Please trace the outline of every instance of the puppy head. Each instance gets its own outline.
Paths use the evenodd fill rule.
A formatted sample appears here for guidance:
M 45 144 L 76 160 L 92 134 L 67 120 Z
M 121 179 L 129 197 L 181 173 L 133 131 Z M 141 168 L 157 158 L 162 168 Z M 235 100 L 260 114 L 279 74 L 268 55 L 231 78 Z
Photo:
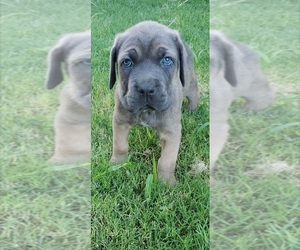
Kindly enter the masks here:
M 90 30 L 85 32 L 68 34 L 61 38 L 55 46 L 56 47 L 52 48 L 48 55 L 48 70 L 47 74 L 46 87 L 50 89 L 54 88 L 63 81 L 63 74 L 62 67 L 63 63 L 65 64 L 66 72 L 70 78 L 71 83 L 73 86 L 73 91 L 72 95 L 75 101 L 86 108 L 90 108 L 91 98 L 91 83 L 90 85 L 91 77 L 91 39 Z
M 257 55 L 251 48 L 244 44 L 236 41 L 230 40 L 222 33 L 218 31 L 212 30 L 210 34 L 210 77 L 212 84 L 218 78 L 225 79 L 231 86 L 236 87 L 233 90 L 235 97 L 243 97 L 246 101 L 243 108 L 246 110 L 250 110 L 257 112 L 266 108 L 271 104 L 275 96 L 275 91 L 262 71 L 259 66 Z
M 226 36 L 220 32 L 213 29 L 210 33 L 210 78 L 212 79 L 219 74 L 223 74 L 223 76 L 229 84 L 233 86 L 237 86 L 236 63 L 235 57 L 236 53 L 234 46 Z
M 119 96 L 122 104 L 128 111 L 135 113 L 142 110 L 149 110 L 164 111 L 171 105 L 173 90 L 184 86 L 186 78 L 184 70 L 187 58 L 186 44 L 182 41 L 178 32 L 156 22 L 150 21 L 146 21 L 137 24 L 122 33 L 117 35 L 111 50 L 110 61 L 110 76 L 109 85 L 111 90 L 116 82 L 116 64 L 119 78 L 120 90 Z

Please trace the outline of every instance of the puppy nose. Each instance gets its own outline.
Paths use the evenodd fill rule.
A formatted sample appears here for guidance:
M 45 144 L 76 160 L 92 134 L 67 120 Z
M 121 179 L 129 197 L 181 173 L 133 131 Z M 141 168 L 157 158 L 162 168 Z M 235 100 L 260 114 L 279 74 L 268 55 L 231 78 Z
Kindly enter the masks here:
M 138 92 L 142 95 L 151 95 L 155 94 L 155 87 L 153 83 L 151 82 L 145 81 L 147 82 L 142 82 L 137 88 Z

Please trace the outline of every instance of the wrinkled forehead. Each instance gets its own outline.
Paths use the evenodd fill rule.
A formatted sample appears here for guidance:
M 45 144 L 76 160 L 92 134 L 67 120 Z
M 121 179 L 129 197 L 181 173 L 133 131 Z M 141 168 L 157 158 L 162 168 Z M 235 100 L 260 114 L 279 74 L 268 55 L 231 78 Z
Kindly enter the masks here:
M 131 52 L 129 51 L 135 50 L 138 54 L 163 53 L 169 53 L 174 56 L 177 55 L 176 34 L 171 30 L 163 28 L 146 29 L 136 28 L 132 29 L 132 28 L 120 34 L 118 38 L 119 44 L 119 57 L 121 57 L 125 54 Z
M 90 59 L 91 57 L 91 41 L 90 37 L 82 37 L 76 41 L 75 39 L 73 46 L 70 49 L 68 55 L 68 60 L 75 60 Z

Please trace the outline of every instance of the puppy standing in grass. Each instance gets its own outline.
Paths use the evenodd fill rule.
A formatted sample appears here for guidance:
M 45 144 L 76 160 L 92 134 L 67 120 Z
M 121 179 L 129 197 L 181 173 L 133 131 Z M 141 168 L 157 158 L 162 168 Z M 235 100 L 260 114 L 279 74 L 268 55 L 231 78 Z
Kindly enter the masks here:
M 192 54 L 189 47 L 180 37 L 178 32 L 156 22 L 150 21 L 146 21 L 137 24 L 124 32 L 116 36 L 111 52 L 110 61 L 110 88 L 113 88 L 116 81 L 116 66 L 117 66 L 119 78 L 115 94 L 115 104 L 113 118 L 113 153 L 111 158 L 111 162 L 119 163 L 125 161 L 128 155 L 128 144 L 127 139 L 130 127 L 136 124 L 153 127 L 159 132 L 162 149 L 161 156 L 158 161 L 157 168 L 158 175 L 163 181 L 171 184 L 175 184 L 175 178 L 174 174 L 181 136 L 181 109 L 183 98 L 188 97 L 188 109 L 193 111 L 197 107 L 200 93 L 193 67 L 193 63 Z
M 55 129 L 55 154 L 50 160 L 51 162 L 72 163 L 89 161 L 91 153 L 91 113 L 90 109 L 91 101 L 91 87 L 90 83 L 91 79 L 91 38 L 90 31 L 85 32 L 69 34 L 63 37 L 50 52 L 48 56 L 48 70 L 46 83 L 46 87 L 51 90 L 63 81 L 63 77 L 62 64 L 64 63 L 67 74 L 70 78 L 69 82 L 65 85 L 60 94 L 60 105 L 55 117 L 54 125 Z
M 250 48 L 243 44 L 235 41 L 229 40 L 222 32 L 214 30 L 210 32 L 210 169 L 212 170 L 227 139 L 229 128 L 227 121 L 228 117 L 228 110 L 234 98 L 241 97 L 245 99 L 243 109 L 257 112 L 266 108 L 271 104 L 275 96 L 275 91 L 269 83 L 266 77 L 261 70 L 259 66 L 256 54 Z

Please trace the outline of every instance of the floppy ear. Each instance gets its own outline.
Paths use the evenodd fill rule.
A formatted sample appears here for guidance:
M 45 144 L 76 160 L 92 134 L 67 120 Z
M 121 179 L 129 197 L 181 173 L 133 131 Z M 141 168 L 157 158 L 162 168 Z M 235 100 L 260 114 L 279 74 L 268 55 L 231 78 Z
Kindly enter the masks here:
M 110 71 L 109 84 L 109 88 L 112 89 L 116 81 L 116 70 L 115 66 L 117 58 L 117 48 L 114 44 L 114 46 L 111 50 L 110 57 Z
M 64 47 L 63 43 L 59 42 L 49 53 L 48 56 L 48 69 L 47 74 L 46 85 L 47 89 L 51 89 L 55 87 L 63 81 L 63 73 L 61 68 L 61 64 L 64 60 Z
M 179 74 L 180 80 L 182 84 L 182 86 L 185 86 L 185 83 L 187 79 L 185 69 L 187 65 L 186 66 L 188 59 L 188 54 L 187 50 L 190 49 L 186 47 L 189 46 L 183 41 L 181 39 L 179 35 L 179 33 L 177 37 L 177 38 L 179 54 L 179 65 L 180 63 L 179 70 Z
M 237 86 L 236 68 L 235 66 L 236 62 L 235 58 L 236 54 L 237 51 L 235 50 L 234 45 L 229 41 L 224 40 L 226 39 L 220 39 L 222 51 L 221 52 L 222 57 L 225 64 L 225 68 L 224 75 L 225 79 L 233 86 Z

